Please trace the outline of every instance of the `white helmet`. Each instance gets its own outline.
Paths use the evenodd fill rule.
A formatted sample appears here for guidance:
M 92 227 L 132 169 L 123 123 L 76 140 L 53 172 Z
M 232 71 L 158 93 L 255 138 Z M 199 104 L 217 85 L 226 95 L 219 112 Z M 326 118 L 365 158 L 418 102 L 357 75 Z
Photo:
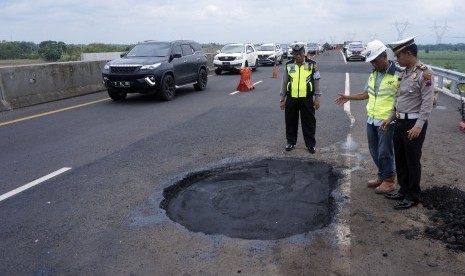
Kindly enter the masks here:
M 366 49 L 366 62 L 369 62 L 373 60 L 386 50 L 387 48 L 382 42 L 378 40 L 375 40 L 368 43 Z

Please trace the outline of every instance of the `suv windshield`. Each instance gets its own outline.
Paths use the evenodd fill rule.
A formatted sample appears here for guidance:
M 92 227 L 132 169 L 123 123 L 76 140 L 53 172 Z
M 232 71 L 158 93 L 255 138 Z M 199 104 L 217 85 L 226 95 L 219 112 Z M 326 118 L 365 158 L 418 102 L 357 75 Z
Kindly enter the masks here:
M 260 50 L 263 51 L 274 51 L 274 46 L 272 45 L 262 45 L 261 47 L 260 45 Z
M 350 43 L 348 46 L 348 48 L 352 49 L 355 48 L 363 48 L 363 44 L 359 43 Z
M 170 48 L 170 43 L 161 42 L 159 43 L 144 43 L 136 45 L 135 47 L 128 52 L 127 56 L 130 57 L 163 57 L 168 55 Z
M 227 45 L 223 47 L 221 51 L 223 53 L 240 53 L 244 52 L 244 46 L 242 45 Z

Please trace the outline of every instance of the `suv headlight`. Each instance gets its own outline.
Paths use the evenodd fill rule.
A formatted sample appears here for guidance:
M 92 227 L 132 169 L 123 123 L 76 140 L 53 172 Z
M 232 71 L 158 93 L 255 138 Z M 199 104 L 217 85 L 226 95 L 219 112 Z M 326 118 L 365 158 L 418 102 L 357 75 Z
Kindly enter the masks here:
M 157 63 L 155 64 L 145 65 L 140 68 L 142 70 L 153 70 L 160 66 L 161 64 L 162 63 Z
M 216 54 L 214 57 L 214 60 L 218 60 L 218 56 Z
M 110 70 L 110 66 L 107 64 L 104 65 L 104 70 Z

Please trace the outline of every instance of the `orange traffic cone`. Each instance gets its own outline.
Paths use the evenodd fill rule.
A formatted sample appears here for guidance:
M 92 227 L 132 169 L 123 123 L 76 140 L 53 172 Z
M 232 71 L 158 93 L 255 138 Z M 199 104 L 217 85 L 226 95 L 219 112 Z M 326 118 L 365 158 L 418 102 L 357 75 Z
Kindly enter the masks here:
M 276 63 L 275 62 L 274 67 L 272 73 L 272 78 L 277 78 L 278 76 Z
M 245 92 L 253 90 L 255 88 L 253 84 L 251 83 L 251 79 L 252 71 L 250 67 L 243 67 L 245 68 L 241 68 L 240 71 L 241 78 L 238 87 L 237 85 L 237 90 L 241 92 Z

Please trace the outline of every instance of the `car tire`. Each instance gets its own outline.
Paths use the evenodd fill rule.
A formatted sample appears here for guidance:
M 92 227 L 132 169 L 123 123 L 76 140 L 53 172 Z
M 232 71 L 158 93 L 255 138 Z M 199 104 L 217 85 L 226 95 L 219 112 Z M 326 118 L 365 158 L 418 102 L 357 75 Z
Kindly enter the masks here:
M 202 91 L 206 89 L 208 78 L 208 76 L 206 70 L 202 68 L 201 70 L 200 68 L 197 78 L 197 82 L 198 83 L 194 84 L 194 89 L 198 91 Z
M 169 74 L 166 74 L 163 78 L 161 82 L 161 86 L 159 88 L 159 95 L 161 99 L 165 101 L 169 101 L 173 99 L 175 95 L 175 82 L 173 76 Z
M 256 71 L 259 65 L 258 62 L 258 58 L 256 61 L 255 59 L 255 64 L 253 68 L 252 67 L 252 71 Z
M 218 69 L 215 69 L 215 74 L 217 75 L 221 75 L 222 71 L 220 68 L 216 68 Z
M 117 101 L 121 101 L 125 99 L 127 95 L 127 93 L 122 91 L 121 90 L 112 88 L 107 90 L 109 97 L 113 100 Z

